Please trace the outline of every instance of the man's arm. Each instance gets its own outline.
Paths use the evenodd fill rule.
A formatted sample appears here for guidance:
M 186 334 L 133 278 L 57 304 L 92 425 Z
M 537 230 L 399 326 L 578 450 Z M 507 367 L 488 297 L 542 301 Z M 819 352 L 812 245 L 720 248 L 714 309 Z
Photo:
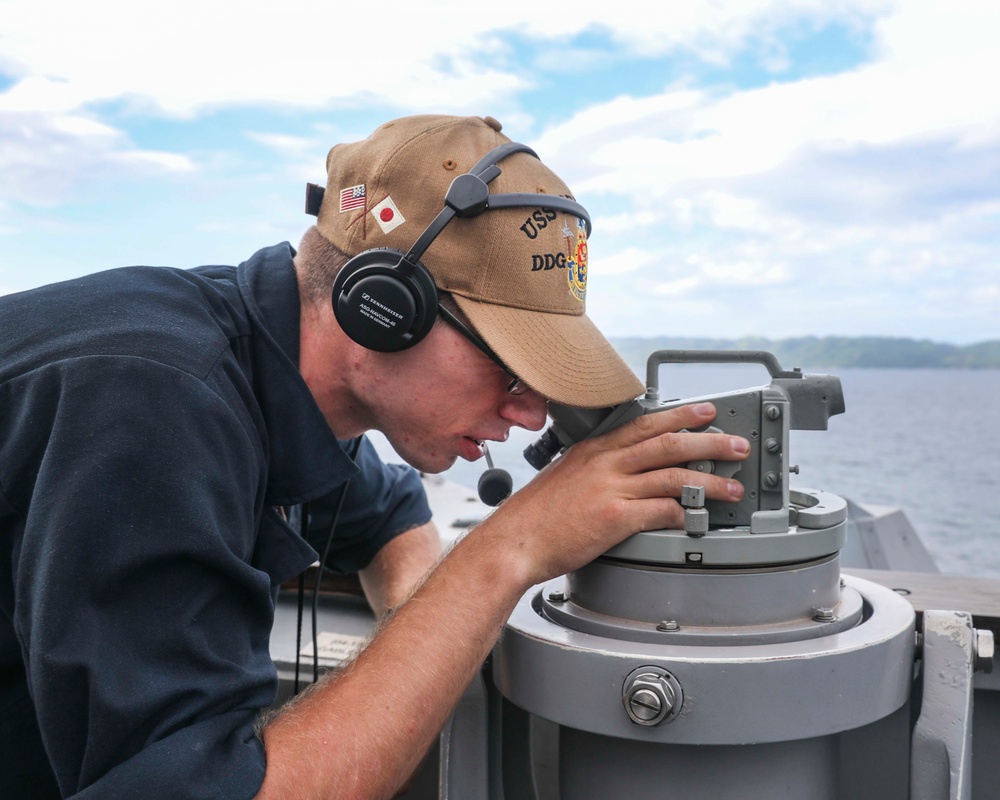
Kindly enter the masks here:
M 686 482 L 705 485 L 708 498 L 738 500 L 743 490 L 738 483 L 673 467 L 697 459 L 741 460 L 748 453 L 746 440 L 721 434 L 676 433 L 705 424 L 714 416 L 714 407 L 702 405 L 643 416 L 607 435 L 580 443 L 549 467 L 456 545 L 406 603 L 388 619 L 375 639 L 351 664 L 279 713 L 262 731 L 268 766 L 259 798 L 387 798 L 414 769 L 494 643 L 516 602 L 531 586 L 584 565 L 635 531 L 682 526 L 683 510 L 675 499 Z
M 418 583 L 437 562 L 441 554 L 441 544 L 437 530 L 432 521 L 425 524 L 414 527 L 389 541 L 376 555 L 368 566 L 359 572 L 359 577 L 366 596 L 377 617 L 381 618 L 388 609 L 397 607 L 408 597 Z

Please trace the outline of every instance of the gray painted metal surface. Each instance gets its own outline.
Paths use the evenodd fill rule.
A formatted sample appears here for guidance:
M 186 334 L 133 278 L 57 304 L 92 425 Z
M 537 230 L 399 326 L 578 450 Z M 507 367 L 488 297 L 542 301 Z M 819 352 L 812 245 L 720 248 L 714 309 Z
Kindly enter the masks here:
M 790 491 L 789 499 L 792 504 L 789 508 L 772 512 L 756 511 L 754 519 L 767 514 L 781 515 L 770 518 L 775 523 L 773 531 L 753 530 L 750 526 L 714 528 L 701 537 L 691 537 L 681 530 L 664 530 L 639 532 L 608 551 L 607 557 L 647 564 L 682 565 L 694 563 L 719 566 L 743 566 L 767 564 L 794 564 L 838 553 L 846 541 L 847 504 L 843 499 L 828 493 L 801 488 Z
M 628 741 L 567 729 L 561 731 L 560 800 L 663 800 L 667 799 L 708 800 L 839 800 L 838 779 L 837 736 L 742 747 L 736 746 L 713 747 L 682 745 L 666 746 L 645 742 Z
M 477 674 L 466 690 L 441 733 L 439 750 L 440 800 L 489 800 L 490 794 L 489 781 L 489 728 L 488 695 L 482 674 Z
M 847 630 L 862 621 L 863 601 L 857 590 L 840 587 L 840 573 L 835 556 L 791 569 L 725 570 L 641 569 L 634 565 L 601 559 L 566 577 L 565 599 L 554 603 L 546 593 L 541 596 L 541 611 L 547 619 L 574 630 L 613 638 L 658 644 L 695 645 L 722 644 L 761 644 L 816 638 Z M 826 610 L 829 618 L 819 618 L 819 610 Z
M 558 587 L 554 582 L 527 596 L 518 604 L 494 653 L 494 678 L 504 696 L 526 710 L 571 728 L 618 738 L 681 744 L 724 745 L 782 741 L 823 736 L 866 725 L 893 713 L 908 700 L 912 670 L 914 639 L 914 613 L 911 606 L 889 589 L 848 577 L 847 584 L 862 595 L 871 610 L 862 624 L 829 637 L 751 647 L 658 645 L 610 639 L 570 630 L 539 615 L 541 593 Z M 621 705 L 622 683 L 635 668 L 657 666 L 676 676 L 686 697 L 678 718 L 668 726 L 646 729 L 632 724 Z M 824 714 L 815 714 L 816 704 L 826 698 L 839 698 L 836 703 L 824 703 Z
M 568 575 L 566 582 L 574 604 L 595 612 L 640 622 L 657 622 L 664 619 L 676 619 L 690 625 L 764 625 L 811 617 L 817 606 L 835 607 L 840 601 L 840 572 L 838 559 L 834 556 L 806 562 L 792 568 L 700 569 L 640 566 L 603 557 Z
M 923 614 L 922 680 L 923 692 L 921 712 L 913 733 L 911 771 L 911 800 L 967 800 L 971 797 L 972 721 L 973 680 L 975 653 L 975 634 L 970 613 L 932 610 Z
M 847 538 L 841 556 L 843 566 L 852 568 L 938 573 L 939 569 L 902 509 L 864 505 L 848 501 L 848 515 Z

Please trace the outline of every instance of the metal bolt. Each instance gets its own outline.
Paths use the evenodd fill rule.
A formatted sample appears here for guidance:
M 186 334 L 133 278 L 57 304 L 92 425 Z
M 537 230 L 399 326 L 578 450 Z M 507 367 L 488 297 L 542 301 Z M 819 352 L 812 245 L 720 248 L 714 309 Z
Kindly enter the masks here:
M 652 689 L 642 688 L 634 691 L 629 698 L 629 709 L 640 724 L 652 724 L 655 719 L 660 716 L 663 710 L 663 698 Z
M 781 448 L 781 444 L 776 438 L 770 437 L 765 442 L 765 448 L 768 453 L 774 454 L 780 452 Z
M 563 603 L 568 599 L 567 595 L 564 591 L 560 590 L 552 590 L 548 595 L 548 600 L 553 603 Z
M 993 661 L 995 649 L 993 632 L 991 630 L 975 629 L 973 668 L 975 672 L 991 673 L 993 668 Z
M 764 473 L 763 482 L 766 487 L 771 489 L 775 488 L 779 485 L 780 481 L 778 474 L 772 471 Z
M 781 410 L 780 406 L 774 404 L 765 406 L 765 413 L 766 417 L 770 420 L 776 420 L 780 419 L 781 415 Z
M 663 632 L 674 632 L 680 629 L 679 623 L 674 620 L 663 620 L 657 626 L 657 630 Z
M 820 607 L 815 609 L 813 617 L 814 621 L 827 623 L 836 621 L 837 618 L 833 611 L 833 609 L 824 607 Z
M 629 717 L 634 723 L 649 727 L 655 726 L 667 719 L 675 716 L 681 705 L 680 687 L 669 673 L 659 668 L 644 668 L 627 681 L 623 691 L 623 704 Z

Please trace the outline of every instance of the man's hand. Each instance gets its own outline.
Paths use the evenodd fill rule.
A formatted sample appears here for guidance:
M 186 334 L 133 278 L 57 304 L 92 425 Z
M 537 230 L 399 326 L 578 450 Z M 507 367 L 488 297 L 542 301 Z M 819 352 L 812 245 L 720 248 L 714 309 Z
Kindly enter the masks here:
M 684 512 L 677 499 L 684 485 L 704 485 L 707 499 L 738 501 L 744 494 L 740 482 L 689 470 L 679 465 L 702 459 L 739 461 L 747 457 L 750 444 L 743 438 L 730 435 L 686 432 L 709 423 L 717 412 L 711 403 L 691 405 L 639 417 L 602 436 L 580 442 L 508 500 L 494 516 L 495 523 L 504 522 L 505 535 L 516 537 L 516 548 L 527 561 L 528 576 L 532 583 L 541 582 L 586 564 L 628 536 L 639 531 L 683 527 Z

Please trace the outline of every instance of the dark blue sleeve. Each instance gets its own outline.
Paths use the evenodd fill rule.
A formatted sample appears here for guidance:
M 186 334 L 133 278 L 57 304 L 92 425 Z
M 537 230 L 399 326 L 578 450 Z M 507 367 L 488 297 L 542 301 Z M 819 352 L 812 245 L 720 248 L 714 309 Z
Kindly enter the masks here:
M 431 513 L 420 477 L 414 469 L 404 465 L 383 463 L 367 438 L 363 436 L 356 460 L 360 471 L 349 483 L 326 565 L 338 573 L 354 573 L 367 566 L 378 551 L 389 541 L 404 532 L 429 521 Z M 309 543 L 321 554 L 327 542 L 340 494 L 340 487 L 327 495 L 309 503 Z
M 264 460 L 250 416 L 200 378 L 140 358 L 92 358 L 48 366 L 18 387 L 22 409 L 35 417 L 16 428 L 27 442 L 42 439 L 44 447 L 25 450 L 25 458 L 37 459 L 16 474 L 36 476 L 21 539 L 14 552 L 14 620 L 45 747 L 64 797 L 250 798 L 258 791 L 265 769 L 264 750 L 253 730 L 261 708 L 272 703 L 277 682 L 267 646 L 273 614 L 271 587 L 275 577 L 254 566 L 258 532 L 281 523 L 263 508 Z

